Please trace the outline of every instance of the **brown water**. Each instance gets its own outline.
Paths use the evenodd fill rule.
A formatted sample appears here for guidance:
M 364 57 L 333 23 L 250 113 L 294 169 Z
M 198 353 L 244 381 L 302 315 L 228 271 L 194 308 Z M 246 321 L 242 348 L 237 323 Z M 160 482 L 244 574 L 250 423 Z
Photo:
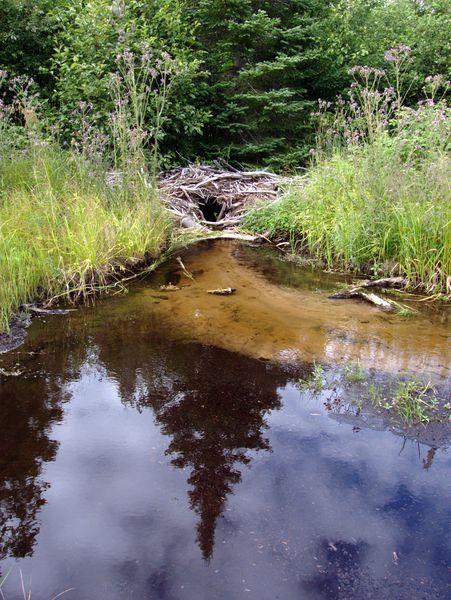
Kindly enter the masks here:
M 437 312 L 423 311 L 415 318 L 387 314 L 363 302 L 330 300 L 328 297 L 341 281 L 339 277 L 302 269 L 293 264 L 284 264 L 273 255 L 243 246 L 238 247 L 232 243 L 216 243 L 207 250 L 197 248 L 185 254 L 184 263 L 187 270 L 195 272 L 194 281 L 186 277 L 176 262 L 163 269 L 154 284 L 172 282 L 182 287 L 179 292 L 157 292 L 151 287 L 144 288 L 135 300 L 136 309 L 146 315 L 152 305 L 152 318 L 157 318 L 174 339 L 194 341 L 219 347 L 251 357 L 281 362 L 300 363 L 314 362 L 333 363 L 359 360 L 364 366 L 391 372 L 422 372 L 439 376 L 451 376 L 451 330 L 450 311 L 443 309 Z M 230 297 L 208 295 L 205 291 L 228 287 L 237 288 L 236 294 Z M 411 307 L 423 309 L 418 302 L 411 302 Z
M 343 419 L 324 407 L 327 395 L 298 390 L 297 378 L 308 373 L 312 358 L 339 372 L 343 361 L 358 359 L 378 377 L 389 378 L 399 371 L 416 371 L 449 389 L 449 322 L 446 310 L 426 311 L 411 319 L 385 314 L 360 303 L 327 300 L 341 279 L 283 263 L 260 249 L 225 244 L 193 249 L 182 255 L 186 267 L 196 275 L 193 282 L 182 275 L 176 261 L 163 267 L 155 276 L 131 288 L 128 296 L 110 298 L 66 316 L 35 320 L 24 347 L 0 357 L 0 368 L 21 370 L 22 376 L 0 378 L 0 576 L 10 573 L 1 590 L 9 600 L 20 597 L 20 571 L 35 600 L 46 600 L 68 588 L 75 588 L 62 597 L 79 600 L 303 599 L 444 599 L 450 595 L 450 461 L 447 443 L 426 444 L 395 434 L 365 408 L 357 420 L 352 410 Z M 207 296 L 205 289 L 236 286 L 236 297 Z M 158 287 L 171 281 L 182 287 L 179 292 L 161 292 Z

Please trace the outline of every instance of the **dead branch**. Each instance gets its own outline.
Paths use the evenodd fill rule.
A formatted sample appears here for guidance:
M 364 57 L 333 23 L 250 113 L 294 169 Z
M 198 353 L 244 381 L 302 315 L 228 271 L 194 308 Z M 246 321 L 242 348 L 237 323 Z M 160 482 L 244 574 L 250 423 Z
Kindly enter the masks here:
M 388 278 L 384 278 L 376 280 L 366 282 L 361 286 L 367 288 L 371 287 L 390 288 L 396 288 L 400 289 L 406 287 L 408 282 L 405 278 L 401 277 L 392 277 Z
M 218 166 L 193 166 L 177 168 L 159 174 L 158 183 L 160 191 L 169 211 L 176 216 L 182 226 L 195 229 L 207 228 L 224 229 L 236 227 L 241 221 L 245 210 L 259 201 L 264 200 L 274 202 L 281 196 L 282 188 L 290 183 L 291 179 L 264 171 L 248 171 L 226 170 Z M 210 216 L 214 212 L 214 219 Z
M 208 290 L 207 289 L 207 293 L 213 295 L 220 295 L 222 296 L 235 294 L 236 290 L 235 288 L 222 288 L 224 289 Z
M 193 274 L 189 272 L 186 268 L 181 258 L 182 257 L 177 257 L 176 260 L 179 264 L 182 270 L 182 271 L 186 277 L 192 280 L 194 280 Z
M 337 292 L 328 297 L 331 299 L 360 299 L 370 303 L 388 312 L 394 311 L 394 305 L 389 301 L 380 297 L 373 293 L 369 293 L 365 292 L 360 288 L 354 288 L 354 289 Z
M 42 316 L 43 315 L 66 315 L 71 312 L 75 312 L 77 309 L 50 309 L 39 307 L 35 305 L 29 304 L 22 304 L 23 308 L 30 312 L 30 313 Z

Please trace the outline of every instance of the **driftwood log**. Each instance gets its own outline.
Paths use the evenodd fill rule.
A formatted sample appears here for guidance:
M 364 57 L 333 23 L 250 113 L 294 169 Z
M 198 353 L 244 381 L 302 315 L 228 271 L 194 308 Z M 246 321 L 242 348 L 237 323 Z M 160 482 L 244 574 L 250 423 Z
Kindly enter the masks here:
M 366 292 L 361 288 L 355 288 L 351 290 L 346 290 L 335 293 L 328 297 L 331 299 L 360 299 L 372 304 L 388 312 L 393 311 L 395 307 L 393 303 L 387 300 L 380 297 L 373 293 Z
M 249 171 L 225 170 L 219 166 L 190 166 L 183 168 L 176 168 L 161 173 L 158 179 L 158 187 L 168 209 L 179 222 L 181 226 L 201 230 L 217 230 L 232 229 L 240 223 L 247 208 L 260 200 L 275 201 L 279 199 L 283 186 L 287 186 L 291 179 L 264 171 Z
M 391 312 L 397 308 L 401 308 L 403 307 L 396 302 L 388 299 L 384 299 L 372 292 L 368 292 L 365 290 L 369 288 L 394 289 L 401 289 L 406 287 L 408 283 L 406 279 L 402 277 L 390 277 L 364 282 L 357 287 L 347 290 L 339 291 L 328 297 L 331 299 L 360 299 L 370 303 L 388 312 Z
M 408 282 L 405 278 L 401 277 L 392 277 L 388 278 L 384 278 L 376 280 L 372 280 L 365 283 L 361 286 L 368 288 L 375 287 L 384 288 L 401 289 L 406 287 Z
M 226 288 L 211 290 L 207 290 L 207 293 L 211 295 L 215 295 L 226 296 L 234 294 L 236 292 L 236 288 L 233 288 L 229 287 L 231 288 Z

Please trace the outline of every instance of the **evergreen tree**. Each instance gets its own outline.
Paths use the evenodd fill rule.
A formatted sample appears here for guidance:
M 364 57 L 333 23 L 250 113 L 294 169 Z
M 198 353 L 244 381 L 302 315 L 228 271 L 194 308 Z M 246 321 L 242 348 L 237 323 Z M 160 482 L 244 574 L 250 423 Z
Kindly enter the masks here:
M 294 0 L 287 2 L 280 0 L 201 0 L 196 2 L 188 2 L 193 18 L 200 23 L 198 38 L 210 79 L 204 89 L 205 99 L 212 113 L 202 145 L 203 152 L 212 157 L 220 154 L 235 162 L 257 164 L 269 164 L 274 167 L 297 165 L 305 159 L 311 138 L 310 113 L 312 109 L 315 72 L 314 33 L 316 24 L 330 9 L 318 0 Z

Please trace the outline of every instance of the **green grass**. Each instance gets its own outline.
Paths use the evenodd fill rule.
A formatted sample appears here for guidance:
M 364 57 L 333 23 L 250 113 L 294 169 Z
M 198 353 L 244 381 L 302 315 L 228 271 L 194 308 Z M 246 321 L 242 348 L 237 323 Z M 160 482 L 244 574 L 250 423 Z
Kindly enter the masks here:
M 395 140 L 380 139 L 377 143 L 359 148 L 352 152 L 339 151 L 311 168 L 306 178 L 293 185 L 279 203 L 259 205 L 247 214 L 244 223 L 245 229 L 289 241 L 293 252 L 319 259 L 330 269 L 337 269 L 377 276 L 404 275 L 412 288 L 418 287 L 430 294 L 447 293 L 447 277 L 451 275 L 451 199 L 449 177 L 451 170 L 451 160 L 445 152 L 433 152 L 414 163 L 405 160 L 402 155 L 402 143 Z
M 0 330 L 7 330 L 12 315 L 22 303 L 56 296 L 65 300 L 84 297 L 117 279 L 136 262 L 146 256 L 157 256 L 167 242 L 170 227 L 168 219 L 160 202 L 150 190 L 138 182 L 125 192 L 121 188 L 111 189 L 71 153 L 53 147 L 19 152 L 0 157 Z
M 385 409 L 398 418 L 404 423 L 410 426 L 416 424 L 427 424 L 432 420 L 433 413 L 437 411 L 438 401 L 434 390 L 429 382 L 427 383 L 411 380 L 410 381 L 398 382 L 396 387 L 390 395 L 390 400 L 383 398 L 381 392 L 375 386 L 370 392 L 370 399 L 375 406 Z M 446 410 L 446 404 L 444 408 Z
M 432 390 L 430 383 L 423 384 L 413 381 L 399 383 L 391 403 L 391 408 L 403 422 L 408 424 L 423 423 L 428 423 L 430 420 L 430 411 L 435 409 L 437 402 L 435 397 L 429 397 L 428 393 Z
M 319 393 L 324 389 L 325 381 L 324 382 L 325 371 L 323 367 L 318 363 L 314 362 L 312 371 L 307 379 L 301 379 L 297 382 L 301 389 L 308 390 Z
M 441 406 L 435 389 L 431 386 L 430 382 L 426 382 L 414 379 L 406 381 L 397 380 L 391 385 L 389 389 L 385 388 L 381 385 L 371 382 L 368 387 L 368 398 L 375 407 L 386 411 L 406 425 L 409 426 L 420 424 L 426 425 L 433 420 L 439 422 L 443 422 L 449 419 L 449 404 L 445 404 Z
M 364 370 L 359 360 L 355 364 L 348 362 L 345 366 L 343 375 L 345 383 L 361 383 L 365 381 L 366 377 Z

